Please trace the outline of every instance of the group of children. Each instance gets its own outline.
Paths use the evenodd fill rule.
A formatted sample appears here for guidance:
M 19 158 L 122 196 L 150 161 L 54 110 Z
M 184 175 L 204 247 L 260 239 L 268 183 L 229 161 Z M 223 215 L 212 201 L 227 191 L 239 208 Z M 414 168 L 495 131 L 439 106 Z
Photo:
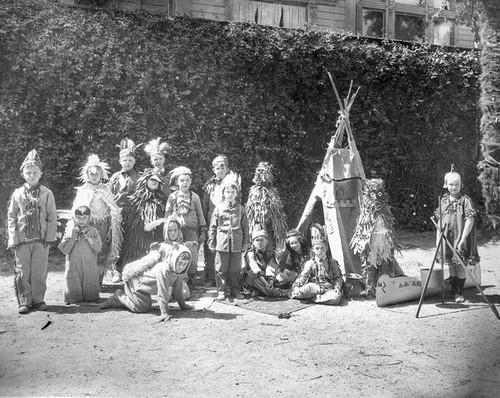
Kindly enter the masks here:
M 333 305 L 339 304 L 343 296 L 343 277 L 338 264 L 329 250 L 327 236 L 321 225 L 313 224 L 309 230 L 308 239 L 298 230 L 287 231 L 284 251 L 275 249 L 265 228 L 259 225 L 250 225 L 241 201 L 241 179 L 237 173 L 230 171 L 227 158 L 221 154 L 212 161 L 213 177 L 204 185 L 202 198 L 190 189 L 192 178 L 190 169 L 182 166 L 169 171 L 164 166 L 169 147 L 158 138 L 149 142 L 144 148 L 150 157 L 152 167 L 139 174 L 134 169 L 137 148 L 131 140 L 125 139 L 119 144 L 121 169 L 106 183 L 109 167 L 95 155 L 90 155 L 80 177 L 84 185 L 78 187 L 72 210 L 74 217 L 68 223 L 59 248 L 66 256 L 64 298 L 65 303 L 94 302 L 99 300 L 99 293 L 105 271 L 112 268 L 113 283 L 123 282 L 124 287 L 100 304 L 102 308 L 126 308 L 134 312 L 150 311 L 153 295 L 157 295 L 162 320 L 169 320 L 168 304 L 172 296 L 183 310 L 191 307 L 185 303 L 194 284 L 199 247 L 204 244 L 205 270 L 205 286 L 216 286 L 218 301 L 230 296 L 239 299 L 244 298 L 242 291 L 254 296 L 258 295 L 302 299 Z M 54 196 L 50 190 L 39 183 L 42 173 L 42 165 L 36 150 L 31 150 L 21 166 L 21 172 L 26 183 L 12 194 L 8 214 L 8 247 L 15 251 L 16 267 L 15 282 L 19 313 L 24 314 L 33 309 L 44 310 L 49 244 L 56 242 L 57 214 Z M 443 216 L 449 236 L 465 259 L 478 259 L 473 225 L 475 214 L 470 198 L 460 193 L 461 183 L 460 176 L 453 172 L 446 175 L 445 185 L 449 193 L 443 200 Z M 464 274 L 448 252 L 445 257 L 450 270 L 450 283 L 457 302 L 462 300 Z

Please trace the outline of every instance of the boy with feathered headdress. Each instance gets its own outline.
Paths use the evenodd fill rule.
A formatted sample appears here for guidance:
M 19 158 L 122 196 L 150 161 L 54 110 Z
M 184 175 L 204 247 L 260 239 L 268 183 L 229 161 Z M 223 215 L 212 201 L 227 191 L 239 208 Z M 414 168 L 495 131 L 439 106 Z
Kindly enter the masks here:
M 165 142 L 161 142 L 161 138 L 156 138 L 148 142 L 145 147 L 144 150 L 150 158 L 151 168 L 144 170 L 147 171 L 151 171 L 158 175 L 162 179 L 162 183 L 160 188 L 164 193 L 167 199 L 171 192 L 170 183 L 172 172 L 165 168 L 166 156 L 169 149 L 171 149 L 170 145 Z
M 107 269 L 114 269 L 116 260 L 118 259 L 121 248 L 123 238 L 121 222 L 122 224 L 122 218 L 120 210 L 108 185 L 102 182 L 102 180 L 108 180 L 108 175 L 109 165 L 101 161 L 97 155 L 91 154 L 82 168 L 80 179 L 84 184 L 76 189 L 77 193 L 72 206 L 72 211 L 74 214 L 75 209 L 81 206 L 88 206 L 91 211 L 91 218 L 89 224 L 97 229 L 103 243 L 101 252 L 99 253 L 98 262 L 100 269 L 100 283 L 101 285 Z M 70 220 L 67 225 L 65 235 L 70 235 L 74 228 L 74 221 Z
M 343 296 L 343 279 L 341 271 L 337 261 L 331 257 L 328 248 L 328 241 L 324 227 L 315 223 L 311 227 L 311 258 L 305 262 L 303 269 L 292 286 L 291 294 L 291 298 L 298 299 L 307 299 L 319 303 L 331 305 L 339 305 Z
M 121 166 L 121 170 L 113 174 L 110 179 L 109 185 L 117 204 L 120 208 L 122 213 L 122 217 L 125 218 L 125 214 L 129 212 L 130 200 L 129 195 L 133 195 L 139 175 L 134 168 L 136 161 L 136 150 L 141 144 L 137 145 L 131 140 L 127 138 L 123 138 L 117 146 L 120 150 L 119 155 L 119 162 Z M 120 257 L 115 264 L 115 270 L 113 271 L 112 282 L 117 283 L 121 282 L 121 274 L 123 262 Z M 123 231 L 124 239 L 127 239 L 127 235 L 132 232 L 124 222 L 123 225 Z

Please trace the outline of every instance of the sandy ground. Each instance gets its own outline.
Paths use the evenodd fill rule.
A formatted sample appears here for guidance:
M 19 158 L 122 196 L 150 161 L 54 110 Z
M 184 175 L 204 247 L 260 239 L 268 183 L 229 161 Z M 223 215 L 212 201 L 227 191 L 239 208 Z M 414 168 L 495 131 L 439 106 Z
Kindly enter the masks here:
M 418 301 L 378 308 L 374 300 L 351 300 L 338 307 L 315 305 L 293 313 L 290 319 L 284 319 L 215 302 L 213 290 L 209 290 L 194 302 L 195 310 L 187 312 L 175 311 L 171 322 L 157 323 L 158 310 L 143 314 L 133 314 L 124 310 L 101 310 L 93 306 L 66 306 L 61 301 L 63 276 L 60 263 L 51 263 L 46 300 L 49 311 L 19 315 L 13 292 L 11 266 L 4 259 L 0 275 L 0 392 L 2 396 L 41 396 L 192 397 L 433 397 L 498 397 L 500 393 L 500 322 L 475 289 L 467 289 L 465 304 L 442 303 L 439 297 L 426 299 L 416 319 Z M 398 233 L 404 247 L 400 263 L 409 276 L 420 276 L 420 266 L 430 266 L 434 252 L 434 234 Z M 500 305 L 499 241 L 489 239 L 481 242 L 482 287 L 490 302 Z M 108 297 L 115 287 L 109 286 L 101 294 L 102 299 Z

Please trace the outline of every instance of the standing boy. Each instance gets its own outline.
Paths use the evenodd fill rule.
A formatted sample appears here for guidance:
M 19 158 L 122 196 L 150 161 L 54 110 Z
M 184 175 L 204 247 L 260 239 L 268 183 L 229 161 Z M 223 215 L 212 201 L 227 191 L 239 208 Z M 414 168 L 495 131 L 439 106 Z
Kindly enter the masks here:
M 229 288 L 231 295 L 235 298 L 239 299 L 244 298 L 239 290 L 239 275 L 242 269 L 242 251 L 248 247 L 249 243 L 248 221 L 245 212 L 244 207 L 236 201 L 238 195 L 239 189 L 237 182 L 229 179 L 225 181 L 222 187 L 222 194 L 225 200 L 215 208 L 210 223 L 208 243 L 209 248 L 215 255 L 215 268 L 216 282 L 218 294 L 217 300 L 224 300 L 226 296 L 226 286 Z
M 166 206 L 165 213 L 166 218 L 172 215 L 176 216 L 181 222 L 183 238 L 184 242 L 196 242 L 192 247 L 192 259 L 191 264 L 188 270 L 188 285 L 193 288 L 197 268 L 199 244 L 203 243 L 206 239 L 206 221 L 203 212 L 200 199 L 198 195 L 190 190 L 192 180 L 190 169 L 182 166 L 173 169 L 170 184 L 179 188 L 169 195 Z
M 8 213 L 8 247 L 14 251 L 15 255 L 16 269 L 15 284 L 19 314 L 27 314 L 31 308 L 44 311 L 47 307 L 44 301 L 46 286 L 49 244 L 56 241 L 57 217 L 56 207 L 53 192 L 38 182 L 43 175 L 41 162 L 36 150 L 31 150 L 21 166 L 22 175 L 26 182 L 23 186 L 15 190 L 10 201 Z
M 236 173 L 229 170 L 228 160 L 225 155 L 219 155 L 212 160 L 212 168 L 214 176 L 207 181 L 203 188 L 202 201 L 202 206 L 205 218 L 207 222 L 210 222 L 212 214 L 216 206 L 223 202 L 222 187 L 223 183 L 228 179 L 236 181 L 239 190 L 241 190 L 241 177 Z M 205 270 L 205 286 L 215 286 L 214 254 L 210 250 L 206 242 L 204 246 Z
M 121 140 L 119 147 L 120 148 L 119 159 L 121 170 L 113 174 L 110 179 L 109 184 L 111 190 L 114 196 L 115 200 L 121 211 L 123 219 L 128 210 L 130 203 L 129 196 L 133 195 L 139 175 L 134 169 L 136 161 L 136 153 L 135 151 L 137 147 L 132 140 L 125 138 Z M 121 257 L 116 261 L 112 277 L 112 283 L 120 283 L 122 280 L 121 274 L 123 269 L 123 262 Z M 126 240 L 131 231 L 128 230 L 126 224 L 122 222 L 124 240 Z

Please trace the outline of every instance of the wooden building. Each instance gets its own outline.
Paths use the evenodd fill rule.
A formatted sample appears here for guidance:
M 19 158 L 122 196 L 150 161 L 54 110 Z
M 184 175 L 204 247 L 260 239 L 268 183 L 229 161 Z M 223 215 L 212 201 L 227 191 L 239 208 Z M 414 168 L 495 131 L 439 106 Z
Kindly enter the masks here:
M 249 22 L 286 28 L 305 28 L 346 31 L 355 35 L 412 41 L 427 42 L 440 45 L 470 48 L 474 47 L 474 36 L 470 28 L 456 23 L 456 0 L 257 0 L 110 0 L 111 6 L 130 11 L 145 11 L 153 13 L 165 13 L 170 16 L 185 15 L 195 18 Z M 61 2 L 73 4 L 84 3 L 86 0 L 61 0 Z

